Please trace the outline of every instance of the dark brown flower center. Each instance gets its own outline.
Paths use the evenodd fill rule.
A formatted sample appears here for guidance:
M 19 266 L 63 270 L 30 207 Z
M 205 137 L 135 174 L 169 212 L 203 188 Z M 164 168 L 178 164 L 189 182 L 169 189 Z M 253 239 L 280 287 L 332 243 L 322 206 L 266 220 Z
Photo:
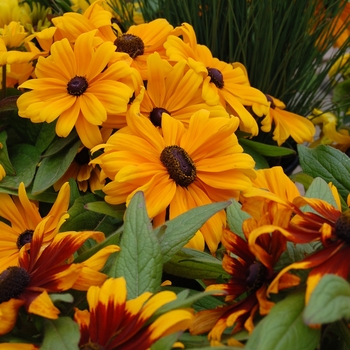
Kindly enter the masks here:
M 343 212 L 337 220 L 335 224 L 335 234 L 338 238 L 342 240 L 348 244 L 350 244 L 350 209 L 347 209 L 347 210 Z
M 248 292 L 253 292 L 259 289 L 263 284 L 266 278 L 267 273 L 267 269 L 263 264 L 259 262 L 256 262 L 249 266 L 249 272 L 246 281 L 248 288 Z
M 222 73 L 218 70 L 219 69 L 207 67 L 208 74 L 211 79 L 210 82 L 214 83 L 219 89 L 220 89 L 224 87 L 224 82 Z
M 23 292 L 28 285 L 30 281 L 30 276 L 28 272 L 24 268 L 15 266 L 9 267 L 0 274 L 0 304 L 9 300 L 13 298 L 18 298 Z
M 268 101 L 269 103 L 270 101 L 270 108 L 275 109 L 276 107 L 276 105 L 275 105 L 272 97 L 266 94 L 267 95 L 265 95 Z
M 16 244 L 17 244 L 18 249 L 21 249 L 25 244 L 30 243 L 31 243 L 33 234 L 34 232 L 35 231 L 26 229 L 25 231 L 18 236 Z
M 86 90 L 88 87 L 88 83 L 85 77 L 81 76 L 76 76 L 70 80 L 67 85 L 67 90 L 69 94 L 75 96 L 79 96 L 83 94 Z
M 80 152 L 78 152 L 74 159 L 79 165 L 84 165 L 89 163 L 91 159 L 90 156 L 90 152 L 88 148 L 84 147 Z
M 142 40 L 142 39 L 137 36 L 130 34 L 125 33 L 118 37 L 114 42 L 117 48 L 116 49 L 117 52 L 124 52 L 128 54 L 133 59 L 140 55 L 144 55 L 144 44 Z
M 95 343 L 89 342 L 89 343 L 82 345 L 78 348 L 81 350 L 105 350 L 105 349 L 102 345 Z
M 162 108 L 159 108 L 157 107 L 153 109 L 150 114 L 150 119 L 154 126 L 161 127 L 162 115 L 164 113 L 170 114 L 166 109 Z
M 160 160 L 166 168 L 171 178 L 179 185 L 183 187 L 188 187 L 196 178 L 196 169 L 195 165 L 193 161 L 186 151 L 182 148 L 176 145 L 172 146 L 167 146 L 162 152 L 160 156 Z

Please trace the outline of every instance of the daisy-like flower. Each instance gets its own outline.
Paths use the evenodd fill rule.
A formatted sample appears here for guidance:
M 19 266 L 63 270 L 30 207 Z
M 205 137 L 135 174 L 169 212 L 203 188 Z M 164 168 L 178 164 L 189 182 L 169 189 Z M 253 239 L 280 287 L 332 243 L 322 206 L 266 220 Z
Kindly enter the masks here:
M 63 184 L 55 202 L 47 216 L 41 217 L 38 206 L 29 200 L 23 183 L 20 183 L 18 191 L 18 197 L 9 195 L 4 193 L 0 193 L 0 216 L 8 222 L 0 221 L 0 229 L 2 233 L 0 239 L 0 257 L 2 261 L 1 269 L 8 266 L 13 266 L 18 264 L 18 256 L 21 248 L 32 241 L 33 234 L 37 226 L 47 217 L 52 217 L 52 220 L 45 227 L 44 237 L 42 242 L 44 246 L 50 243 L 58 232 L 61 226 L 69 216 L 67 212 L 69 204 L 70 190 L 68 183 Z
M 140 109 L 140 113 L 149 118 L 155 126 L 161 127 L 162 114 L 166 113 L 188 126 L 190 118 L 195 112 L 201 109 L 207 109 L 210 113 L 211 117 L 230 117 L 223 106 L 219 104 L 211 106 L 205 102 L 201 95 L 201 91 L 200 87 L 203 81 L 202 76 L 198 75 L 193 69 L 189 68 L 184 60 L 177 63 L 173 67 L 157 53 L 149 55 L 147 60 L 148 78 L 144 96 L 141 102 Z
M 195 315 L 195 319 L 193 325 L 190 329 L 192 334 L 199 334 L 210 331 L 208 338 L 217 342 L 226 328 L 233 326 L 232 334 L 244 328 L 250 332 L 254 329 L 253 319 L 259 309 L 260 315 L 266 315 L 274 304 L 266 298 L 266 291 L 269 284 L 275 275 L 274 267 L 281 254 L 285 249 L 285 242 L 283 236 L 274 235 L 266 239 L 259 240 L 259 249 L 252 253 L 246 240 L 226 229 L 223 234 L 222 238 L 222 242 L 226 250 L 222 264 L 224 269 L 232 276 L 228 282 L 223 284 L 215 284 L 208 286 L 206 290 L 222 290 L 226 295 L 225 300 L 231 304 L 212 310 L 207 310 L 201 311 Z M 299 283 L 299 278 L 291 274 L 287 274 L 279 281 L 278 288 L 283 289 L 293 286 Z M 244 233 L 247 238 L 254 227 L 253 221 L 248 219 L 243 225 Z M 236 298 L 244 295 L 246 294 L 245 298 L 237 302 L 233 302 Z
M 83 144 L 88 148 L 92 147 L 103 142 L 99 127 L 107 118 L 107 114 L 116 114 L 126 112 L 128 103 L 133 93 L 132 88 L 119 81 L 134 73 L 126 63 L 121 61 L 109 64 L 112 57 L 115 52 L 115 46 L 110 42 L 105 42 L 96 48 L 94 46 L 95 30 L 79 36 L 73 50 L 67 38 L 54 43 L 51 48 L 51 54 L 48 58 L 39 57 L 35 72 L 37 79 L 28 80 L 19 87 L 33 90 L 22 94 L 17 101 L 20 117 L 30 118 L 32 122 L 51 122 L 57 119 L 56 130 L 57 135 L 61 137 L 67 137 L 74 125 Z
M 346 279 L 349 277 L 350 267 L 348 263 L 341 264 L 340 261 L 347 261 L 350 253 L 350 240 L 349 235 L 350 229 L 350 209 L 342 212 L 341 208 L 339 195 L 335 187 L 332 187 L 332 192 L 338 207 L 336 207 L 320 199 L 312 199 L 299 196 L 292 202 L 295 206 L 295 214 L 291 220 L 288 227 L 284 228 L 273 225 L 268 225 L 260 227 L 254 231 L 250 237 L 250 243 L 253 244 L 260 236 L 273 231 L 277 231 L 282 234 L 290 241 L 297 243 L 307 243 L 319 241 L 322 245 L 321 249 L 310 255 L 301 261 L 296 262 L 284 268 L 270 285 L 267 292 L 276 293 L 278 284 L 281 278 L 292 269 L 310 269 L 307 280 L 306 299 L 307 304 L 312 292 L 324 274 L 335 274 Z M 313 211 L 302 212 L 299 208 L 307 205 L 311 207 Z M 348 198 L 348 206 L 350 203 L 349 196 Z
M 90 311 L 76 309 L 74 319 L 79 324 L 81 335 L 79 345 L 81 349 L 129 350 L 133 349 L 144 350 L 149 349 L 154 342 L 163 337 L 173 333 L 185 331 L 190 325 L 193 319 L 193 311 L 190 309 L 176 309 L 165 313 L 150 321 L 155 312 L 163 306 L 176 299 L 175 293 L 168 291 L 164 291 L 153 295 L 147 291 L 135 299 L 127 300 L 127 294 L 125 278 L 121 277 L 116 279 L 109 279 L 100 287 L 90 287 L 87 294 L 87 299 Z
M 128 127 L 121 129 L 110 137 L 107 143 L 92 150 L 93 152 L 98 149 L 104 147 L 104 153 L 91 162 L 100 164 L 103 174 L 112 180 L 102 189 L 106 194 L 105 200 L 112 204 L 128 203 L 136 191 L 144 191 L 149 218 L 153 218 L 154 225 L 158 226 L 164 223 L 168 214 L 171 219 L 197 206 L 238 197 L 240 192 L 251 185 L 250 178 L 255 176 L 254 166 L 255 162 L 250 156 L 244 153 L 234 133 L 238 126 L 238 118 L 209 118 L 209 110 L 200 110 L 191 117 L 188 129 L 179 121 L 164 112 L 162 116 L 162 136 L 149 119 L 141 116 L 131 116 L 128 120 Z M 190 246 L 196 249 L 203 250 L 205 241 L 211 252 L 215 252 L 220 241 L 223 226 L 225 226 L 225 213 L 221 212 L 210 219 L 190 242 Z
M 126 33 L 118 36 L 114 43 L 117 47 L 116 51 L 126 53 L 132 58 L 131 66 L 135 67 L 140 73 L 143 80 L 147 80 L 147 57 L 152 53 L 157 52 L 164 58 L 166 58 L 165 50 L 163 46 L 173 28 L 165 19 L 156 19 L 156 20 L 146 23 L 131 26 Z
M 270 132 L 273 127 L 273 140 L 275 140 L 280 147 L 290 136 L 299 144 L 306 142 L 312 142 L 315 132 L 315 127 L 311 121 L 307 118 L 285 110 L 286 107 L 284 103 L 276 98 L 266 94 L 267 101 L 268 99 L 270 106 L 266 115 L 261 122 L 261 130 L 264 132 Z M 251 108 L 258 117 L 263 117 L 263 113 L 261 112 L 260 107 L 255 104 Z
M 104 248 L 87 260 L 81 263 L 69 263 L 73 254 L 77 251 L 86 240 L 90 238 L 100 242 L 104 239 L 103 233 L 90 231 L 82 232 L 65 232 L 55 236 L 51 243 L 42 250 L 46 226 L 50 224 L 51 217 L 47 217 L 35 228 L 29 250 L 22 247 L 19 254 L 18 266 L 10 266 L 1 270 L 0 277 L 0 334 L 5 334 L 14 328 L 20 306 L 24 306 L 28 312 L 52 319 L 58 318 L 59 311 L 53 304 L 48 293 L 64 291 L 70 289 L 85 290 L 94 285 L 102 285 L 108 276 L 100 272 L 110 254 L 119 251 L 119 246 L 110 245 Z M 0 266 L 3 266 L 2 259 L 0 259 Z
M 249 81 L 243 69 L 239 65 L 235 66 L 219 60 L 213 57 L 210 51 L 206 46 L 197 44 L 196 36 L 193 27 L 185 22 L 181 27 L 177 27 L 164 45 L 167 55 L 171 61 L 179 61 L 184 59 L 188 62 L 189 66 L 204 77 L 202 92 L 203 98 L 210 104 L 215 104 L 219 102 L 233 114 L 240 118 L 240 130 L 254 135 L 258 135 L 258 126 L 255 119 L 244 106 L 251 106 L 256 103 L 264 107 L 263 109 L 267 114 L 268 107 L 268 103 L 264 94 L 260 91 L 250 86 Z M 180 34 L 184 40 L 179 39 Z
M 326 144 L 334 146 L 346 152 L 350 146 L 350 138 L 349 131 L 345 128 L 338 128 L 338 119 L 333 113 L 329 112 L 323 112 L 315 108 L 312 113 L 313 114 L 308 117 L 315 125 L 319 125 L 321 128 L 321 132 L 319 138 L 310 145 L 311 148 L 315 147 L 320 144 Z
M 4 28 L 6 24 L 7 26 L 11 21 L 20 22 L 23 26 L 29 20 L 29 16 L 30 8 L 28 4 L 22 2 L 20 5 L 18 0 L 2 0 L 0 3 L 0 28 Z

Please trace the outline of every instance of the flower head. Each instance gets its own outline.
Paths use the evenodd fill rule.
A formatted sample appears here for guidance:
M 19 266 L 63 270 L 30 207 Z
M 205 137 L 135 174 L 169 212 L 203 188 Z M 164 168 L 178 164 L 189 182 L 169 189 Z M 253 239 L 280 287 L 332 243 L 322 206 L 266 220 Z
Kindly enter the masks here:
M 251 177 L 255 176 L 253 159 L 248 155 L 244 153 L 234 133 L 238 125 L 238 118 L 209 118 L 210 113 L 206 110 L 200 110 L 191 117 L 188 129 L 179 121 L 164 113 L 162 117 L 162 135 L 149 119 L 141 116 L 133 116 L 128 119 L 128 127 L 121 129 L 110 137 L 107 144 L 98 147 L 104 147 L 104 153 L 92 161 L 100 164 L 103 174 L 112 180 L 102 189 L 106 194 L 105 200 L 112 204 L 128 203 L 135 192 L 144 191 L 149 216 L 154 219 L 154 225 L 158 226 L 164 223 L 168 214 L 171 219 L 188 210 L 197 206 L 238 197 L 240 192 L 251 185 Z M 203 249 L 205 241 L 210 249 L 214 253 L 220 240 L 222 229 L 225 224 L 225 213 L 221 212 L 210 219 L 190 242 L 197 249 Z
M 19 115 L 25 118 L 30 118 L 32 122 L 51 122 L 57 119 L 56 132 L 58 136 L 65 137 L 70 133 L 74 125 L 81 140 L 86 147 L 91 148 L 96 145 L 103 142 L 99 127 L 107 118 L 107 114 L 118 114 L 126 111 L 128 102 L 133 92 L 131 88 L 119 81 L 133 73 L 125 62 L 120 61 L 109 65 L 111 59 L 115 51 L 115 46 L 110 42 L 104 42 L 95 49 L 94 44 L 95 30 L 79 36 L 73 50 L 67 38 L 54 43 L 51 48 L 51 54 L 48 58 L 39 57 L 35 72 L 37 79 L 33 79 L 24 83 L 19 87 L 33 90 L 21 95 L 18 99 Z
M 90 311 L 86 310 L 83 311 L 76 309 L 75 314 L 75 320 L 79 325 L 81 334 L 80 343 L 80 349 L 89 349 L 102 348 L 106 350 L 120 349 L 121 350 L 133 349 L 144 350 L 149 349 L 152 344 L 159 339 L 167 335 L 186 330 L 191 324 L 193 317 L 193 312 L 189 309 L 176 309 L 165 313 L 150 321 L 151 318 L 160 307 L 176 299 L 176 295 L 172 292 L 166 291 L 161 292 L 152 296 L 152 293 L 146 292 L 134 299 L 127 300 L 126 281 L 121 277 L 116 279 L 109 279 L 100 287 L 90 287 L 87 294 L 87 298 Z

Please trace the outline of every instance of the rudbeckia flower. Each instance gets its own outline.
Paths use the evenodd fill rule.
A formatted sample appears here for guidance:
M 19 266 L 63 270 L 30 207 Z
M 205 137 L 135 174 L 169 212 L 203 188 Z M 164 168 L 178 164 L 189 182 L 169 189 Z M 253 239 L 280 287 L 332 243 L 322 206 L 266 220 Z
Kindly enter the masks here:
M 47 121 L 49 123 L 57 119 L 56 130 L 57 135 L 61 137 L 67 137 L 74 126 L 83 144 L 88 148 L 92 147 L 103 142 L 99 127 L 107 118 L 107 114 L 116 114 L 126 112 L 128 103 L 133 93 L 132 89 L 120 81 L 133 73 L 129 66 L 124 62 L 120 61 L 109 65 L 111 59 L 115 51 L 115 46 L 110 42 L 105 42 L 96 48 L 93 43 L 96 31 L 92 31 L 79 36 L 73 50 L 67 38 L 54 43 L 51 48 L 51 54 L 48 58 L 39 57 L 35 72 L 37 79 L 28 80 L 19 87 L 33 90 L 22 94 L 17 101 L 20 117 L 29 118 L 35 123 Z
M 190 329 L 192 334 L 199 334 L 210 331 L 208 337 L 212 340 L 220 340 L 221 336 L 225 329 L 234 326 L 232 333 L 239 332 L 244 326 L 250 333 L 254 328 L 253 320 L 258 310 L 262 316 L 268 314 L 274 303 L 268 300 L 266 296 L 266 291 L 269 284 L 275 275 L 274 266 L 280 257 L 286 246 L 282 236 L 274 235 L 258 241 L 259 248 L 253 254 L 246 240 L 226 229 L 223 231 L 222 241 L 223 245 L 226 249 L 222 264 L 224 269 L 232 276 L 227 283 L 210 285 L 205 289 L 213 291 L 221 290 L 226 295 L 225 301 L 230 303 L 228 305 L 219 307 L 213 310 L 207 310 L 201 311 L 195 315 L 195 319 L 193 325 Z M 299 278 L 290 274 L 286 274 L 283 279 L 279 281 L 278 288 L 283 289 L 293 286 L 299 283 Z M 246 239 L 254 227 L 250 221 L 244 223 L 243 228 Z M 242 300 L 235 302 L 234 300 L 246 293 L 248 295 Z
M 258 126 L 255 119 L 244 106 L 251 106 L 255 103 L 265 106 L 266 114 L 268 107 L 268 103 L 262 92 L 250 86 L 249 81 L 244 71 L 241 67 L 232 65 L 214 58 L 209 50 L 206 46 L 197 44 L 196 36 L 192 26 L 185 22 L 181 27 L 177 27 L 169 37 L 164 45 L 167 55 L 171 61 L 179 61 L 184 59 L 188 62 L 189 66 L 204 77 L 202 92 L 203 98 L 210 104 L 215 104 L 220 101 L 223 106 L 228 108 L 229 112 L 240 118 L 240 130 L 254 135 L 258 135 Z M 182 34 L 183 40 L 178 37 Z
M 0 216 L 8 222 L 0 221 L 0 229 L 2 233 L 0 237 L 0 258 L 2 258 L 2 263 L 1 268 L 18 264 L 18 256 L 21 248 L 32 241 L 33 233 L 38 225 L 46 218 L 50 216 L 53 219 L 46 225 L 42 243 L 45 246 L 50 243 L 58 232 L 61 226 L 68 217 L 67 211 L 69 205 L 70 191 L 69 184 L 65 183 L 62 187 L 58 195 L 56 200 L 47 216 L 41 217 L 38 206 L 29 200 L 23 183 L 20 183 L 18 191 L 18 197 L 9 195 L 4 193 L 0 193 Z
M 112 204 L 128 203 L 136 191 L 144 191 L 149 218 L 153 219 L 154 225 L 158 226 L 164 223 L 168 214 L 171 219 L 197 206 L 238 197 L 241 191 L 251 186 L 251 177 L 255 176 L 254 166 L 255 162 L 249 155 L 244 153 L 234 133 L 239 123 L 238 118 L 209 118 L 210 113 L 206 110 L 200 110 L 191 117 L 188 129 L 179 121 L 164 112 L 162 116 L 162 136 L 149 119 L 141 116 L 129 116 L 128 121 L 128 127 L 121 129 L 110 137 L 107 144 L 96 147 L 93 152 L 100 148 L 104 147 L 104 153 L 91 162 L 100 164 L 103 174 L 112 180 L 102 189 L 106 194 L 105 200 Z M 220 241 L 223 226 L 225 226 L 225 213 L 221 212 L 210 219 L 190 242 L 189 246 L 203 251 L 205 241 L 211 252 L 215 252 Z
M 165 19 L 157 19 L 150 22 L 131 26 L 126 33 L 118 36 L 114 43 L 117 47 L 116 51 L 128 54 L 132 60 L 131 66 L 137 69 L 140 73 L 143 80 L 147 80 L 147 57 L 152 53 L 157 52 L 164 58 L 166 58 L 165 51 L 163 45 L 173 28 Z
M 83 311 L 76 309 L 74 319 L 79 324 L 81 335 L 79 345 L 81 349 L 85 349 L 126 350 L 130 349 L 144 350 L 149 349 L 154 342 L 163 337 L 173 333 L 185 331 L 191 324 L 193 317 L 193 313 L 191 309 L 176 309 L 165 313 L 155 318 L 154 315 L 161 307 L 176 299 L 175 293 L 169 291 L 165 291 L 152 295 L 152 293 L 146 292 L 134 299 L 127 300 L 127 294 L 125 278 L 121 277 L 116 279 L 109 279 L 100 287 L 90 287 L 87 294 L 87 299 L 90 311 L 86 310 Z
M 54 305 L 47 293 L 65 291 L 69 289 L 86 290 L 93 285 L 101 285 L 108 276 L 100 272 L 110 254 L 119 251 L 119 246 L 110 245 L 104 248 L 87 260 L 81 263 L 69 263 L 73 253 L 77 251 L 86 240 L 90 238 L 100 242 L 104 239 L 103 233 L 90 231 L 82 232 L 65 232 L 55 236 L 51 243 L 43 249 L 44 234 L 46 230 L 46 225 L 50 225 L 51 217 L 46 217 L 35 229 L 30 246 L 30 251 L 24 248 L 20 250 L 18 262 L 18 266 L 10 266 L 1 270 L 0 277 L 1 282 L 0 289 L 0 334 L 5 334 L 14 328 L 20 306 L 24 306 L 28 312 L 52 319 L 58 318 L 59 310 Z M 0 266 L 3 266 L 2 259 L 0 259 Z
M 292 269 L 306 270 L 310 270 L 307 280 L 306 299 L 307 304 L 312 292 L 324 274 L 335 274 L 348 280 L 350 266 L 346 263 L 342 264 L 341 261 L 347 261 L 350 253 L 350 241 L 349 237 L 350 227 L 350 209 L 341 212 L 340 199 L 337 191 L 334 186 L 332 192 L 337 205 L 336 207 L 322 200 L 302 197 L 298 197 L 292 202 L 295 206 L 295 216 L 292 218 L 288 227 L 284 228 L 272 225 L 263 226 L 254 231 L 251 236 L 251 244 L 263 234 L 273 231 L 278 231 L 282 234 L 290 241 L 297 243 L 321 242 L 322 246 L 319 250 L 300 261 L 294 263 L 284 268 L 276 277 L 267 290 L 268 293 L 276 293 L 279 281 Z M 302 212 L 299 208 L 306 206 L 310 206 L 313 211 L 308 211 Z M 348 206 L 350 203 L 350 197 L 348 197 Z
M 307 118 L 285 110 L 286 107 L 284 103 L 276 98 L 269 95 L 266 95 L 267 100 L 269 101 L 270 107 L 267 114 L 261 122 L 261 130 L 265 132 L 270 132 L 273 127 L 273 140 L 275 140 L 280 147 L 290 136 L 299 144 L 306 142 L 312 142 L 315 132 L 315 128 L 312 122 Z M 256 110 L 256 106 L 253 105 L 253 111 L 260 117 L 264 116 Z
M 149 55 L 147 60 L 148 78 L 144 95 L 140 107 L 140 113 L 149 118 L 155 126 L 161 127 L 161 122 L 162 114 L 166 113 L 188 126 L 190 118 L 195 112 L 201 109 L 207 109 L 210 113 L 211 117 L 230 117 L 221 104 L 211 106 L 205 102 L 201 95 L 200 87 L 204 79 L 192 69 L 188 68 L 186 61 L 183 60 L 177 63 L 173 67 L 157 53 Z

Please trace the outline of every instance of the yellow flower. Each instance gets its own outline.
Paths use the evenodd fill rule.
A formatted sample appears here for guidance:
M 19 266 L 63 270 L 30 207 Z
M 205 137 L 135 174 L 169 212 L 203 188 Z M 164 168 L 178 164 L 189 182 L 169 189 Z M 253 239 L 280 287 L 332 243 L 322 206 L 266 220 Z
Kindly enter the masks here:
M 176 294 L 169 291 L 163 291 L 152 296 L 152 293 L 146 292 L 134 299 L 127 300 L 127 294 L 125 278 L 121 277 L 116 279 L 110 278 L 100 287 L 90 287 L 87 294 L 87 298 L 90 311 L 75 309 L 75 321 L 79 324 L 81 336 L 79 344 L 81 349 L 90 348 L 97 349 L 102 348 L 106 350 L 123 349 L 131 349 L 144 350 L 149 349 L 154 342 L 163 337 L 178 332 L 183 332 L 191 325 L 193 317 L 193 313 L 191 309 L 177 309 L 166 312 L 155 318 L 154 317 L 155 312 L 172 301 L 176 300 Z
M 47 121 L 49 123 L 57 119 L 56 130 L 57 135 L 61 137 L 67 137 L 74 126 L 83 144 L 88 148 L 92 147 L 103 142 L 99 127 L 107 118 L 107 114 L 115 114 L 126 112 L 128 103 L 133 93 L 132 89 L 120 81 L 134 73 L 126 63 L 121 61 L 109 64 L 116 47 L 110 42 L 105 42 L 96 48 L 92 45 L 96 31 L 92 31 L 79 36 L 73 50 L 67 38 L 54 43 L 51 48 L 51 54 L 48 58 L 39 57 L 35 72 L 37 79 L 30 80 L 22 84 L 19 88 L 27 88 L 32 90 L 21 95 L 17 101 L 20 117 L 29 118 L 35 123 Z
M 92 150 L 104 147 L 106 152 L 91 162 L 100 164 L 103 175 L 108 176 L 112 181 L 107 184 L 103 190 L 106 194 L 105 200 L 112 204 L 128 203 L 135 192 L 144 191 L 148 213 L 153 220 L 154 225 L 158 226 L 164 223 L 167 217 L 167 208 L 170 220 L 194 207 L 231 198 L 238 198 L 240 191 L 252 186 L 250 178 L 255 176 L 254 166 L 255 162 L 250 156 L 244 153 L 234 133 L 238 126 L 238 118 L 211 118 L 208 110 L 200 110 L 191 116 L 188 129 L 179 121 L 164 112 L 162 116 L 162 133 L 153 125 L 149 119 L 141 116 L 128 116 L 128 127 L 121 129 L 110 137 L 107 143 Z M 207 222 L 190 242 L 189 246 L 203 251 L 205 241 L 211 252 L 215 252 L 220 241 L 223 226 L 225 226 L 225 213 L 221 212 L 211 218 Z
M 28 22 L 29 16 L 30 8 L 28 4 L 23 2 L 20 5 L 18 0 L 2 0 L 0 3 L 0 28 L 4 28 L 6 24 L 7 26 L 11 21 L 19 22 L 23 25 Z
M 86 240 L 91 238 L 100 243 L 104 238 L 103 233 L 90 231 L 80 232 L 65 232 L 55 236 L 48 246 L 42 248 L 46 229 L 46 225 L 50 225 L 51 217 L 47 217 L 35 228 L 29 250 L 22 248 L 19 254 L 18 266 L 11 266 L 3 268 L 3 259 L 0 259 L 1 272 L 0 277 L 1 281 L 0 290 L 0 334 L 5 334 L 12 330 L 17 318 L 19 307 L 24 306 L 28 312 L 52 319 L 57 319 L 60 311 L 54 305 L 48 294 L 52 292 L 61 292 L 69 289 L 86 290 L 93 285 L 102 285 L 108 276 L 98 271 L 102 269 L 110 254 L 119 251 L 119 247 L 114 245 L 107 246 L 87 260 L 81 263 L 68 263 L 72 256 L 82 245 Z
M 38 205 L 29 201 L 23 182 L 21 183 L 18 190 L 18 197 L 9 195 L 4 193 L 0 193 L 0 216 L 5 219 L 8 223 L 0 221 L 0 229 L 2 233 L 0 240 L 0 258 L 7 258 L 2 260 L 1 268 L 8 266 L 17 264 L 18 255 L 21 248 L 32 241 L 33 233 L 36 228 L 43 220 L 49 216 L 53 218 L 49 224 L 45 226 L 46 231 L 44 233 L 43 244 L 46 245 L 50 242 L 58 232 L 61 226 L 68 217 L 67 213 L 70 195 L 70 189 L 67 182 L 63 185 L 58 195 L 56 200 L 47 216 L 43 217 L 40 216 Z
M 319 125 L 322 127 L 322 131 L 318 140 L 317 140 L 310 145 L 310 147 L 315 147 L 319 144 L 327 144 L 335 146 L 345 152 L 350 146 L 350 136 L 348 130 L 340 128 L 338 132 L 337 127 L 338 122 L 337 118 L 333 113 L 329 112 L 323 112 L 317 109 L 314 109 L 311 116 L 308 117 L 315 125 Z
M 197 44 L 196 36 L 192 26 L 185 22 L 181 27 L 177 27 L 164 45 L 167 55 L 171 61 L 178 61 L 185 59 L 191 67 L 199 74 L 203 75 L 204 79 L 202 90 L 202 97 L 210 104 L 215 104 L 219 102 L 224 106 L 228 108 L 229 112 L 240 118 L 240 130 L 254 135 L 258 135 L 258 126 L 254 118 L 244 106 L 251 106 L 256 103 L 264 106 L 267 114 L 268 103 L 264 94 L 258 90 L 250 86 L 248 78 L 245 71 L 238 65 L 234 66 L 213 57 L 210 51 L 206 46 Z M 178 37 L 182 34 L 183 40 Z
M 314 125 L 307 118 L 285 110 L 285 104 L 276 98 L 269 95 L 266 95 L 268 102 L 269 100 L 270 107 L 266 116 L 262 121 L 261 131 L 270 132 L 273 125 L 274 127 L 273 136 L 273 140 L 275 140 L 279 146 L 285 142 L 290 136 L 299 144 L 306 142 L 312 142 L 315 131 Z M 253 105 L 253 111 L 260 117 L 262 116 L 256 109 Z
M 165 51 L 163 46 L 173 28 L 165 19 L 157 19 L 148 23 L 131 26 L 126 33 L 118 36 L 114 43 L 117 47 L 116 51 L 128 54 L 132 60 L 131 66 L 136 68 L 140 73 L 143 80 L 147 80 L 147 59 L 149 55 L 155 52 L 158 52 L 162 58 L 166 58 Z
M 346 64 L 347 66 L 347 70 L 342 74 L 350 74 L 350 68 L 348 63 L 350 59 L 350 53 L 345 53 L 345 54 L 338 58 L 336 62 L 333 64 L 328 73 L 329 77 L 332 77 L 338 73 L 340 69 L 342 69 Z

